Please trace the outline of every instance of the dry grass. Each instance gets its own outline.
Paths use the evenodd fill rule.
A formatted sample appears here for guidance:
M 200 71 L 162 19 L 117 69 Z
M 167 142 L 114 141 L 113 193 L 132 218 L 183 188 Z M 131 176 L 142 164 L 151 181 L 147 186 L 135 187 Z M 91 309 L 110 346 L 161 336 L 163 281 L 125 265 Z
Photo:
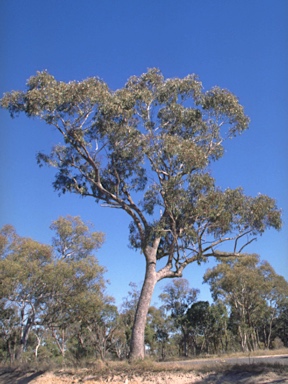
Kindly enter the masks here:
M 231 358 L 252 357 L 267 356 L 288 355 L 288 348 L 282 348 L 280 349 L 275 349 L 271 350 L 267 349 L 263 350 L 257 350 L 249 352 L 232 352 L 224 354 L 209 354 L 194 356 L 189 356 L 188 358 L 178 357 L 173 357 L 173 361 L 197 360 L 201 360 L 218 358 L 222 359 Z
M 28 370 L 24 370 L 18 367 L 17 369 L 13 368 L 0 370 L 0 384 L 25 384 L 35 382 L 35 384 L 62 384 L 81 383 L 86 382 L 98 384 L 108 383 L 119 384 L 127 383 L 132 384 L 152 384 L 158 383 L 165 384 L 220 383 L 231 383 L 235 384 L 240 382 L 249 384 L 262 383 L 288 382 L 288 366 L 284 366 L 280 364 L 255 364 L 229 365 L 220 363 L 209 365 L 203 360 L 202 364 L 192 365 L 185 365 L 178 363 L 158 363 L 148 359 L 131 364 L 124 362 L 111 362 L 105 363 L 98 361 L 91 363 L 87 363 L 87 367 L 64 367 L 56 369 L 41 370 L 36 368 Z
M 127 377 L 130 380 L 135 377 L 142 378 L 150 382 L 150 378 L 170 375 L 178 379 L 172 383 L 180 383 L 179 378 L 182 375 L 192 377 L 191 375 L 211 378 L 222 377 L 237 377 L 237 374 L 245 372 L 248 374 L 257 376 L 273 372 L 278 375 L 288 377 L 288 366 L 275 363 L 258 363 L 244 364 L 223 364 L 222 361 L 228 357 L 238 358 L 243 357 L 248 357 L 247 354 L 238 354 L 216 357 L 218 361 L 211 365 L 203 358 L 195 364 L 191 363 L 186 365 L 179 362 L 156 362 L 150 359 L 131 363 L 124 361 L 110 361 L 104 362 L 100 360 L 95 361 L 87 361 L 78 365 L 74 363 L 69 366 L 56 366 L 45 364 L 31 366 L 27 365 L 5 368 L 1 369 L 0 383 L 28 383 L 28 381 L 18 381 L 18 377 L 31 377 L 44 374 L 53 374 L 54 379 L 50 382 L 67 383 L 88 381 L 95 382 L 116 382 L 114 378 L 119 378 L 119 382 L 124 383 Z M 266 355 L 287 355 L 288 349 L 281 350 L 264 352 L 253 354 L 253 356 Z M 7 378 L 2 382 L 1 378 Z M 209 359 L 215 357 L 209 356 Z
M 218 355 L 217 357 L 227 358 L 247 357 L 267 356 L 287 355 L 288 353 L 288 348 L 282 348 L 280 349 L 276 349 L 268 350 L 270 349 L 261 350 L 257 350 L 249 352 L 237 352 L 228 354 Z M 216 357 L 212 355 L 211 358 Z
M 225 364 L 218 362 L 212 366 L 203 360 L 201 364 L 193 365 L 185 365 L 175 362 L 166 362 L 162 363 L 156 362 L 150 359 L 146 359 L 141 361 L 129 363 L 125 361 L 121 362 L 116 362 L 110 361 L 105 363 L 101 361 L 97 361 L 89 364 L 89 362 L 85 368 L 74 367 L 76 368 L 66 368 L 58 370 L 58 373 L 65 372 L 70 375 L 76 375 L 82 377 L 89 375 L 95 379 L 112 377 L 114 376 L 129 377 L 137 375 L 138 376 L 144 376 L 147 374 L 155 374 L 163 372 L 168 373 L 186 373 L 193 372 L 205 374 L 213 371 L 216 374 L 231 372 L 243 371 L 257 374 L 267 370 L 282 374 L 284 373 L 288 374 L 288 366 L 277 363 L 261 363 L 263 362 L 247 364 Z M 232 357 L 239 357 L 239 355 L 234 356 Z M 280 355 L 285 353 L 278 353 Z M 287 353 L 287 350 L 283 351 Z

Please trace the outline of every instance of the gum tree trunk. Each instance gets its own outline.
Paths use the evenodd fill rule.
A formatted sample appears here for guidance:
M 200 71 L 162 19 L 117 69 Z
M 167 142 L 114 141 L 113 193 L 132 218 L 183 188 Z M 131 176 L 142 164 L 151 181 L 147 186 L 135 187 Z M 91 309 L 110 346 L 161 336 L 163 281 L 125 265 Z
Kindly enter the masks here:
M 34 314 L 31 316 L 27 318 L 25 326 L 22 328 L 21 332 L 20 343 L 16 351 L 16 360 L 21 361 L 22 361 L 22 356 L 27 344 L 28 338 L 33 325 L 34 325 L 35 320 L 35 316 Z M 22 318 L 23 320 L 23 315 Z
M 150 256 L 146 257 L 146 270 L 145 277 L 143 285 L 137 307 L 133 326 L 130 347 L 130 361 L 140 360 L 145 357 L 145 348 L 144 341 L 146 321 L 149 308 L 151 300 L 157 280 L 156 263 L 156 252 L 150 252 Z

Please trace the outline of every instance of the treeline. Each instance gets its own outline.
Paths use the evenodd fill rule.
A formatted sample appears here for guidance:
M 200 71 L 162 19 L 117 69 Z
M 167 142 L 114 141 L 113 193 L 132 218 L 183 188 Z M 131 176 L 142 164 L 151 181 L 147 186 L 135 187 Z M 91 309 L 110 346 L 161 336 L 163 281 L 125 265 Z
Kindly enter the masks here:
M 0 232 L 0 359 L 5 362 L 26 361 L 43 361 L 52 360 L 58 362 L 97 358 L 106 359 L 124 359 L 128 357 L 133 321 L 140 293 L 136 284 L 130 283 L 131 289 L 120 308 L 115 307 L 113 298 L 106 294 L 105 269 L 99 264 L 95 254 L 105 240 L 103 233 L 95 232 L 78 217 L 59 217 L 51 226 L 53 234 L 51 245 L 45 245 L 28 238 L 20 237 L 12 226 L 4 226 Z M 197 300 L 199 290 L 190 287 L 186 279 L 176 279 L 165 286 L 159 298 L 160 307 L 150 307 L 145 332 L 146 353 L 158 359 L 166 359 L 178 356 L 191 356 L 284 347 L 288 347 L 288 284 L 282 276 L 277 275 L 268 262 L 260 262 L 258 255 L 245 255 L 238 258 L 219 259 L 217 266 L 205 272 L 204 281 L 210 285 L 213 303 Z

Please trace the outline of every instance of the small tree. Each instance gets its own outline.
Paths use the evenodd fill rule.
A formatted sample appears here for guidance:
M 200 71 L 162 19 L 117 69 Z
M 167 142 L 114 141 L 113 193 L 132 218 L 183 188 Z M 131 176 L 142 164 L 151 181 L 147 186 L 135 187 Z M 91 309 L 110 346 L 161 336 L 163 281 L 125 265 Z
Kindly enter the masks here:
M 5 362 L 9 359 L 11 365 L 15 360 L 15 359 L 20 342 L 20 331 L 19 333 L 20 325 L 20 321 L 18 313 L 18 308 L 12 305 L 6 309 L 5 301 L 1 297 L 0 308 L 0 353 L 1 361 Z
M 5 94 L 1 100 L 1 106 L 9 110 L 13 117 L 22 111 L 29 117 L 37 117 L 56 128 L 63 138 L 62 144 L 56 145 L 50 154 L 38 153 L 38 164 L 47 164 L 58 169 L 53 188 L 62 193 L 70 192 L 83 196 L 88 196 L 108 207 L 121 209 L 129 215 L 132 221 L 130 227 L 130 242 L 133 247 L 142 251 L 146 261 L 144 281 L 136 312 L 131 341 L 131 359 L 144 358 L 144 334 L 147 314 L 155 284 L 165 278 L 181 277 L 184 269 L 191 263 L 200 263 L 212 256 L 238 256 L 249 243 L 269 227 L 280 228 L 280 214 L 273 199 L 263 195 L 253 198 L 245 196 L 241 188 L 220 190 L 207 170 L 210 163 L 220 159 L 224 153 L 223 141 L 242 133 L 248 126 L 249 121 L 236 97 L 227 90 L 216 87 L 203 93 L 201 81 L 193 74 L 181 79 L 165 79 L 159 70 L 151 69 L 140 77 L 132 76 L 123 88 L 114 92 L 102 81 L 96 78 L 90 78 L 81 82 L 60 82 L 46 72 L 39 72 L 27 81 L 27 91 L 15 91 Z M 230 245 L 224 252 L 224 244 Z
M 149 308 L 148 314 L 148 318 L 146 327 L 145 332 L 145 344 L 149 347 L 149 351 L 150 355 L 158 355 L 159 359 L 163 360 L 166 358 L 169 341 L 169 334 L 171 330 L 171 324 L 170 320 L 166 315 L 163 307 L 159 309 L 153 306 Z
M 189 308 L 186 314 L 186 320 L 189 333 L 194 349 L 194 355 L 198 351 L 201 353 L 205 352 L 210 353 L 216 353 L 223 352 L 227 347 L 225 338 L 227 331 L 227 314 L 226 307 L 221 302 L 217 302 L 211 305 L 210 305 L 208 301 L 198 301 Z
M 131 344 L 131 340 L 133 325 L 134 320 L 138 302 L 139 300 L 140 292 L 138 287 L 136 283 L 130 281 L 129 285 L 132 289 L 128 292 L 128 296 L 124 298 L 121 307 L 121 312 L 120 316 L 121 320 L 122 332 L 124 333 L 126 341 L 125 356 L 126 358 L 129 354 L 129 345 Z
M 286 348 L 288 347 L 288 299 L 286 296 L 286 299 L 281 302 L 278 308 L 278 317 L 276 321 L 274 332 L 278 335 Z
M 116 306 L 107 300 L 107 302 L 99 302 L 96 297 L 96 303 L 95 300 L 95 295 L 89 295 L 79 308 L 81 313 L 78 317 L 78 321 L 73 323 L 74 328 L 73 333 L 74 345 L 76 340 L 77 342 L 74 348 L 74 353 L 77 358 L 92 356 L 99 356 L 103 361 L 106 359 L 107 353 L 114 353 L 118 340 L 116 333 L 117 333 L 119 325 L 118 322 L 118 312 Z
M 259 328 L 264 329 L 264 342 L 267 347 L 270 347 L 272 329 L 272 325 L 278 311 L 278 306 L 280 306 L 287 294 L 288 284 L 282 276 L 277 275 L 269 263 L 264 261 L 260 263 L 258 255 L 246 255 L 239 258 L 228 258 L 222 261 L 212 269 L 208 269 L 204 276 L 204 281 L 210 284 L 210 287 L 214 300 L 221 299 L 230 307 L 230 326 L 236 328 L 240 341 L 241 347 L 243 351 L 252 350 L 259 348 Z
M 182 355 L 188 356 L 189 327 L 187 316 L 187 312 L 190 305 L 196 301 L 199 290 L 197 289 L 190 288 L 188 280 L 181 278 L 182 279 L 175 280 L 171 283 L 166 285 L 163 290 L 163 292 L 159 297 L 163 303 L 163 307 L 169 312 L 174 324 L 175 329 L 181 332 Z
M 87 226 L 77 217 L 69 217 L 65 218 L 61 217 L 52 224 L 52 228 L 56 231 L 53 241 L 54 247 L 39 243 L 31 239 L 18 236 L 12 226 L 4 226 L 0 231 L 0 302 L 3 316 L 7 318 L 0 325 L 4 337 L 7 341 L 7 347 L 11 362 L 15 359 L 20 360 L 25 349 L 31 332 L 35 329 L 34 335 L 40 347 L 39 340 L 40 328 L 49 329 L 54 337 L 63 356 L 66 348 L 65 341 L 65 330 L 73 323 L 82 322 L 88 300 L 94 304 L 94 309 L 101 307 L 106 299 L 104 294 L 105 282 L 103 278 L 104 269 L 99 264 L 92 252 L 99 248 L 103 240 L 103 234 L 98 232 L 91 232 Z
M 45 282 L 45 277 L 52 259 L 51 247 L 39 243 L 31 239 L 25 238 L 21 238 L 15 235 L 13 244 L 11 244 L 10 251 L 0 262 L 0 278 L 1 282 L 0 293 L 1 300 L 5 303 L 6 311 L 11 307 L 17 308 L 17 313 L 19 321 L 17 329 L 19 330 L 17 337 L 17 344 L 14 349 L 15 356 L 10 356 L 10 360 L 21 360 L 23 352 L 26 347 L 30 333 L 45 305 L 45 300 L 49 294 Z

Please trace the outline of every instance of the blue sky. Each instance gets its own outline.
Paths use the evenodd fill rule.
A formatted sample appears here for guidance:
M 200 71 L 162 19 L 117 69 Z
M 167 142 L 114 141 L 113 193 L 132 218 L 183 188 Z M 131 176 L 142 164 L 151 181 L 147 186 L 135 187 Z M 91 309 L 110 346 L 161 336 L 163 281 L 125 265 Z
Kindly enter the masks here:
M 288 2 L 284 0 L 157 0 L 87 0 L 83 1 L 69 0 L 8 0 L 0 3 L 1 58 L 0 93 L 25 88 L 25 81 L 38 70 L 46 69 L 60 81 L 80 80 L 92 76 L 99 76 L 113 89 L 121 88 L 131 75 L 139 75 L 152 67 L 160 68 L 165 77 L 181 77 L 191 73 L 198 74 L 205 89 L 218 85 L 235 93 L 251 119 L 250 129 L 241 136 L 227 143 L 225 155 L 211 170 L 221 188 L 242 186 L 248 195 L 267 194 L 276 199 L 283 212 L 283 228 L 281 232 L 269 231 L 250 246 L 249 251 L 257 253 L 274 267 L 276 272 L 288 279 L 288 205 L 287 201 L 288 173 L 287 151 L 288 147 L 288 69 Z M 130 220 L 122 212 L 99 207 L 91 200 L 69 195 L 59 197 L 52 187 L 54 170 L 46 168 L 39 169 L 35 157 L 39 150 L 47 151 L 59 139 L 54 131 L 39 121 L 22 117 L 12 120 L 6 111 L 0 110 L 1 207 L 0 226 L 8 223 L 13 225 L 21 236 L 31 237 L 41 242 L 49 243 L 51 238 L 50 223 L 61 215 L 79 215 L 83 220 L 93 222 L 95 230 L 106 232 L 106 243 L 98 254 L 99 262 L 108 269 L 106 276 L 110 281 L 108 292 L 116 298 L 118 305 L 127 294 L 129 281 L 141 283 L 144 273 L 144 257 L 128 248 L 128 225 Z M 183 276 L 190 281 L 190 286 L 201 290 L 200 299 L 209 299 L 209 287 L 202 284 L 203 272 L 214 265 L 212 259 L 207 265 L 188 267 Z M 159 282 L 152 304 L 156 301 L 160 290 L 167 282 Z

